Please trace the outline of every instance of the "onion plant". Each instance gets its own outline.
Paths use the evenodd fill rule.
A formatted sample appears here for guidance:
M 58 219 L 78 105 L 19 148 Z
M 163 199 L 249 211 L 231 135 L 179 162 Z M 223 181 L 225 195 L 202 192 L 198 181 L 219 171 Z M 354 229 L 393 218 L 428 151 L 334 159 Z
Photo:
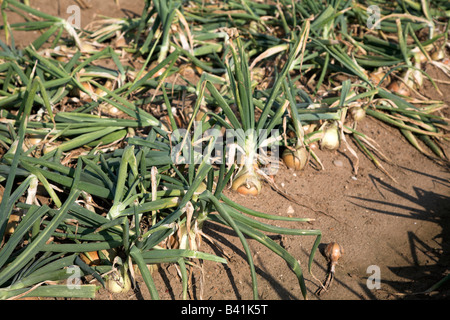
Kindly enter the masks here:
M 216 117 L 228 129 L 235 130 L 237 138 L 234 148 L 241 152 L 243 159 L 239 161 L 240 167 L 232 185 L 233 189 L 245 194 L 251 194 L 255 195 L 260 192 L 261 186 L 257 173 L 264 174 L 258 167 L 258 162 L 267 163 L 258 153 L 260 148 L 279 143 L 280 137 L 268 136 L 275 127 L 279 125 L 288 105 L 288 100 L 283 105 L 279 105 L 275 102 L 283 81 L 295 60 L 299 57 L 308 37 L 309 27 L 308 20 L 301 31 L 295 39 L 286 62 L 270 91 L 270 95 L 262 105 L 260 117 L 256 120 L 257 107 L 254 101 L 254 94 L 252 90 L 251 79 L 247 56 L 240 38 L 236 38 L 237 49 L 231 40 L 230 45 L 234 70 L 227 62 L 228 77 L 230 82 L 229 87 L 232 97 L 229 101 L 237 107 L 239 119 L 235 114 L 228 101 L 222 97 L 215 87 L 210 83 L 205 84 L 211 95 L 223 111 L 229 123 L 224 122 L 220 118 Z

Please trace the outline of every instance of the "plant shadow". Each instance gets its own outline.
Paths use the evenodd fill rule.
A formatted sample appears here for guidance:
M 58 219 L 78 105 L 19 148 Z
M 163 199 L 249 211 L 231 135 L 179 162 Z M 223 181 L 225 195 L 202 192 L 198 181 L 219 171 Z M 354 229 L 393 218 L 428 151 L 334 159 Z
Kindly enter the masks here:
M 450 257 L 450 181 L 439 177 L 430 175 L 414 170 L 403 168 L 404 169 L 431 179 L 436 188 L 437 192 L 429 191 L 416 187 L 412 187 L 413 193 L 407 193 L 392 185 L 380 179 L 370 175 L 373 184 L 384 200 L 377 200 L 351 196 L 355 201 L 350 201 L 355 205 L 375 213 L 435 223 L 440 226 L 441 230 L 440 234 L 436 235 L 431 239 L 420 238 L 415 232 L 405 230 L 409 245 L 408 264 L 404 266 L 387 266 L 390 271 L 401 279 L 400 281 L 381 280 L 382 284 L 390 287 L 395 292 L 394 296 L 399 299 L 442 299 L 450 297 L 450 283 L 446 282 L 434 292 L 430 293 L 424 292 L 444 278 L 449 273 Z M 389 193 L 407 200 L 411 205 L 388 202 L 383 193 Z M 367 295 L 375 299 L 374 294 L 365 284 L 361 284 L 362 289 L 366 291 Z M 406 213 L 398 213 L 399 209 Z M 399 255 L 404 254 L 396 250 Z M 359 203 L 364 200 L 364 204 Z M 418 260 L 420 255 L 422 259 Z

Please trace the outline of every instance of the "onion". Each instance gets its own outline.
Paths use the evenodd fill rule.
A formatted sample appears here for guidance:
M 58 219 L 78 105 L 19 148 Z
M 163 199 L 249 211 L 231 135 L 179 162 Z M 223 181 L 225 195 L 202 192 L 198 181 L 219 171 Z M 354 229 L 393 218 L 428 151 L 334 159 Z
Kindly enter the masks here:
M 85 90 L 89 92 L 89 94 L 88 94 L 80 89 L 81 88 L 75 87 L 73 88 L 70 93 L 72 97 L 73 96 L 79 98 L 79 99 L 91 101 L 91 94 L 95 93 L 94 92 L 94 90 L 92 86 L 89 82 L 82 82 L 81 84 Z
M 324 130 L 323 136 L 320 143 L 322 148 L 330 150 L 335 150 L 339 148 L 340 144 L 340 138 L 338 128 L 338 126 L 333 122 L 333 123 L 328 125 Z
M 95 89 L 95 94 L 100 97 L 106 96 L 107 94 L 107 92 L 106 92 L 99 87 Z M 104 86 L 104 87 L 110 91 L 113 89 L 113 84 L 111 80 L 107 80 Z
M 427 55 L 425 55 L 419 47 L 416 47 L 411 50 L 411 51 L 413 54 L 413 61 L 416 66 L 419 65 L 419 66 L 427 61 L 428 61 Z M 433 49 L 433 45 L 431 44 L 427 46 L 426 45 L 423 49 L 427 52 L 427 54 Z
M 375 84 L 379 84 L 382 79 L 383 79 L 384 77 L 383 83 L 388 82 L 390 78 L 388 75 L 386 78 L 385 77 L 386 73 L 384 71 L 380 70 L 373 72 L 369 74 L 369 80 L 370 80 Z
M 426 62 L 427 61 L 427 57 L 420 51 L 414 54 L 414 64 L 417 65 L 421 65 L 421 64 Z
M 166 244 L 169 249 L 178 249 L 179 247 L 179 241 L 178 237 L 175 232 L 174 234 L 170 235 L 167 239 L 167 243 Z
M 350 109 L 350 113 L 353 119 L 358 122 L 363 120 L 365 117 L 366 113 L 364 109 L 358 106 L 354 107 L 351 107 Z
M 432 60 L 436 61 L 444 59 L 445 55 L 444 50 L 440 49 L 439 49 L 435 51 L 434 51 L 431 56 Z
M 39 145 L 43 140 L 43 137 L 39 135 L 31 135 L 25 140 L 26 142 L 26 146 L 27 148 L 31 148 L 31 147 Z
M 400 95 L 406 96 L 410 96 L 410 91 L 408 87 L 402 82 L 398 81 L 394 81 L 386 88 L 390 91 Z
M 232 184 L 232 190 L 236 191 L 243 195 L 251 195 L 255 196 L 258 195 L 261 189 L 261 184 L 256 174 L 252 171 L 246 170 L 239 174 Z
M 91 100 L 91 94 L 94 93 L 94 90 L 92 86 L 89 82 L 83 82 L 82 85 L 89 93 L 88 94 L 81 90 L 79 90 L 79 98 L 83 100 Z
M 338 260 L 342 255 L 344 252 L 343 248 L 337 243 L 335 242 L 331 242 L 326 246 L 325 251 L 325 255 L 329 261 L 330 263 L 330 272 L 333 273 L 335 272 L 335 266 L 338 262 Z
M 287 167 L 298 171 L 303 169 L 305 166 L 308 160 L 309 154 L 305 147 L 301 147 L 294 150 L 289 149 L 285 149 L 282 155 L 282 158 Z
M 110 291 L 114 293 L 124 293 L 128 292 L 131 288 L 131 282 L 127 273 L 127 271 L 124 266 L 119 266 L 121 267 L 117 270 L 113 271 L 110 275 L 106 283 L 106 288 Z
M 338 259 L 343 255 L 344 251 L 342 247 L 338 244 L 335 242 L 330 242 L 326 247 L 324 252 L 325 256 L 329 262 L 329 267 L 327 276 L 325 281 L 321 288 L 316 292 L 319 296 L 322 292 L 322 290 L 328 290 L 328 289 L 331 285 L 333 278 L 334 280 L 335 267 L 338 263 Z
M 42 136 L 36 135 L 30 135 L 29 139 L 28 137 L 28 142 L 32 144 L 32 145 L 36 145 L 42 142 Z
M 60 62 L 66 63 L 70 60 L 66 57 L 68 56 L 61 55 L 57 55 L 55 59 Z
M 307 134 L 311 133 L 316 129 L 317 125 L 317 123 L 310 123 L 308 124 L 303 126 L 303 130 L 305 134 Z
M 191 77 L 197 75 L 195 74 L 201 75 L 203 72 L 203 70 L 199 67 L 195 65 L 189 64 L 184 64 L 180 66 L 179 72 L 182 76 L 187 77 Z
M 175 249 L 192 250 L 197 251 L 201 244 L 201 238 L 200 234 L 195 233 L 200 228 L 196 222 L 203 223 L 207 216 L 204 216 L 200 222 L 196 219 L 195 224 L 191 224 L 196 228 L 187 229 L 187 225 L 186 223 L 178 225 L 178 229 L 165 240 L 161 243 L 170 249 Z

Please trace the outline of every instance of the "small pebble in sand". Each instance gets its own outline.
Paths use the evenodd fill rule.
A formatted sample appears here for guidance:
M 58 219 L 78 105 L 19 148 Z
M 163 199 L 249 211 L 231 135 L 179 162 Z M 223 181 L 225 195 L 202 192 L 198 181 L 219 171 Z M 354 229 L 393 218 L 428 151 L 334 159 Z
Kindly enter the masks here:
M 291 214 L 295 212 L 292 206 L 289 206 L 287 210 L 287 214 Z
M 343 165 L 343 161 L 339 160 L 334 160 L 333 163 L 336 167 L 342 167 Z

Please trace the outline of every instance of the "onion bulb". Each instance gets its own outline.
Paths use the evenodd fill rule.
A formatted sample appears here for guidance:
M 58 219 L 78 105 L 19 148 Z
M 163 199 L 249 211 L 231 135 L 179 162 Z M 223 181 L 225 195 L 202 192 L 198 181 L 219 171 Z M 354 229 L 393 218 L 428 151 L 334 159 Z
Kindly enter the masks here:
M 445 55 L 444 50 L 440 49 L 439 49 L 435 51 L 434 51 L 431 56 L 432 60 L 437 61 L 444 59 Z
M 390 78 L 388 75 L 387 77 L 385 72 L 381 70 L 377 70 L 369 74 L 369 80 L 371 80 L 374 84 L 378 85 L 384 77 L 383 83 L 388 82 Z
M 420 51 L 414 54 L 414 64 L 417 65 L 421 65 L 421 64 L 426 62 L 427 61 L 427 57 Z
M 37 146 L 41 144 L 43 140 L 43 137 L 39 135 L 30 135 L 25 141 L 25 147 L 28 149 L 34 147 L 32 146 Z
M 83 91 L 78 87 L 75 87 L 71 90 L 70 95 L 78 98 L 84 100 L 91 101 L 91 96 L 94 92 L 94 88 L 92 86 L 89 82 L 82 82 L 81 84 L 83 87 L 88 93 L 87 93 Z
M 120 266 L 119 269 L 113 271 L 110 275 L 106 283 L 106 288 L 110 291 L 114 293 L 124 293 L 128 292 L 131 288 L 131 282 L 126 269 L 124 266 Z
M 321 147 L 325 149 L 331 150 L 335 150 L 339 148 L 340 144 L 340 137 L 338 127 L 337 125 L 334 121 L 333 123 L 329 124 L 324 130 L 323 136 L 320 142 Z
M 410 96 L 410 91 L 408 87 L 402 82 L 398 81 L 393 81 L 388 87 L 387 89 L 397 94 L 405 96 Z
M 324 289 L 326 291 L 330 287 L 333 280 L 334 279 L 335 267 L 338 263 L 338 259 L 341 257 L 344 252 L 343 248 L 338 244 L 335 242 L 330 242 L 326 247 L 324 253 L 329 263 L 329 267 L 327 276 L 325 281 L 321 288 L 317 291 L 318 296 L 319 295 L 320 295 Z
M 94 90 L 92 86 L 89 82 L 82 82 L 81 84 L 88 93 L 85 92 L 81 90 L 78 91 L 78 97 L 83 100 L 90 101 L 92 100 L 92 97 L 91 97 L 94 92 Z
M 106 92 L 102 89 L 99 87 L 97 88 L 96 88 L 94 92 L 97 96 L 102 97 L 107 95 L 107 92 Z M 113 84 L 111 80 L 107 80 L 104 86 L 104 87 L 110 91 L 114 90 L 113 89 Z
M 38 135 L 30 135 L 28 139 L 28 142 L 32 144 L 32 145 L 36 145 L 42 142 L 42 136 Z
M 419 66 L 424 63 L 428 61 L 429 56 L 428 55 L 430 51 L 434 48 L 432 44 L 423 47 L 426 53 L 425 55 L 419 47 L 412 48 L 411 53 L 413 53 L 413 61 L 416 66 Z
M 352 117 L 356 122 L 362 121 L 365 117 L 366 113 L 364 109 L 358 106 L 354 107 L 353 107 L 349 110 Z
M 282 158 L 287 167 L 298 171 L 303 169 L 305 166 L 308 160 L 309 154 L 305 147 L 301 147 L 294 150 L 289 149 L 285 149 L 282 155 Z
M 329 260 L 330 264 L 330 272 L 333 273 L 335 272 L 335 265 L 337 265 L 338 261 L 338 260 L 342 255 L 344 252 L 343 248 L 337 243 L 335 242 L 331 242 L 326 246 L 325 251 L 325 255 L 328 260 Z
M 183 76 L 188 78 L 191 77 L 195 76 L 197 74 L 201 75 L 203 71 L 201 68 L 195 65 L 189 64 L 184 64 L 180 66 L 179 73 L 180 74 Z
M 56 55 L 56 58 L 55 59 L 60 62 L 66 63 L 70 60 L 66 57 L 68 56 L 60 55 Z
M 240 174 L 239 174 L 232 184 L 232 190 L 236 191 L 243 195 L 251 195 L 255 196 L 258 195 L 261 189 L 261 184 L 258 178 L 254 172 L 249 170 L 245 170 Z

